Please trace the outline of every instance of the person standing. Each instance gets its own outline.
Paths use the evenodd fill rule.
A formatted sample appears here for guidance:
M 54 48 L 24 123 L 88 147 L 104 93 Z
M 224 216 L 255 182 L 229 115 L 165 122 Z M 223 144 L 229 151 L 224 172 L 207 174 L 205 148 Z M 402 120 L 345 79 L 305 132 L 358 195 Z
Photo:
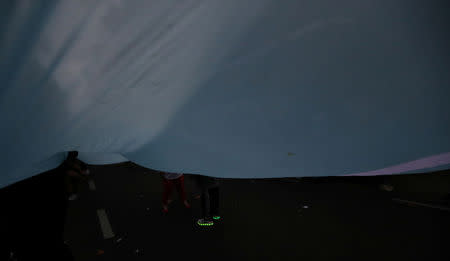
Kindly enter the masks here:
M 201 212 L 202 218 L 198 219 L 197 224 L 201 226 L 209 226 L 214 225 L 214 220 L 218 220 L 221 218 L 219 214 L 219 183 L 216 178 L 200 175 L 196 175 L 192 177 L 201 191 Z
M 190 205 L 186 198 L 185 188 L 184 183 L 184 175 L 181 173 L 174 173 L 164 172 L 160 175 L 162 176 L 163 184 L 163 194 L 162 198 L 163 212 L 166 213 L 168 212 L 168 204 L 172 201 L 169 201 L 169 197 L 173 189 L 174 184 L 178 192 L 180 198 L 183 202 L 183 203 L 186 208 L 190 208 Z
M 68 195 L 68 200 L 74 200 L 78 198 L 78 188 L 81 181 L 87 181 L 88 179 L 87 177 L 90 173 L 88 168 L 86 164 L 77 158 L 79 152 L 75 151 L 70 151 L 66 160 L 63 165 L 65 169 L 66 173 L 66 181 L 65 179 Z

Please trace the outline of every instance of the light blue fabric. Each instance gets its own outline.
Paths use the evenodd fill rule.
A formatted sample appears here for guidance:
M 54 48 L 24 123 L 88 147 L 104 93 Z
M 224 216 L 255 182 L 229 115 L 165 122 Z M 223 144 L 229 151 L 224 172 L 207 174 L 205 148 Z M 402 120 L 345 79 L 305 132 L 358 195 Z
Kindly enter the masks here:
M 96 153 L 84 152 L 79 152 L 78 157 L 79 159 L 88 164 L 98 164 L 96 165 L 110 164 L 119 163 L 128 161 L 128 159 L 119 154 L 115 153 L 108 153 L 100 152 Z
M 218 177 L 249 178 L 343 175 L 364 173 L 434 156 L 441 158 L 450 151 L 450 73 L 448 1 L 392 0 L 306 0 L 300 1 L 266 0 L 185 0 L 106 0 L 100 1 L 13 0 L 0 2 L 0 101 L 1 187 L 60 165 L 59 153 L 72 150 L 91 153 L 83 159 L 92 164 L 120 162 L 127 159 L 144 166 L 170 172 L 196 173 Z M 450 162 L 447 156 L 447 162 L 441 160 L 416 169 L 446 167 Z

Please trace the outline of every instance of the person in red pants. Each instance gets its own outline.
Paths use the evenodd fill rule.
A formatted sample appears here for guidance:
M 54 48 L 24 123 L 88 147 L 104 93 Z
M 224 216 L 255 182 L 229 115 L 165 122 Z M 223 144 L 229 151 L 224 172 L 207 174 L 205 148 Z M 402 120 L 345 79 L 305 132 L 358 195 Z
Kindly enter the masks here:
M 163 181 L 163 196 L 162 200 L 163 208 L 163 212 L 166 213 L 168 212 L 169 197 L 172 191 L 174 184 L 178 192 L 179 196 L 183 202 L 183 203 L 186 208 L 190 208 L 190 205 L 187 200 L 184 185 L 184 175 L 181 173 L 174 173 L 164 172 L 161 174 Z

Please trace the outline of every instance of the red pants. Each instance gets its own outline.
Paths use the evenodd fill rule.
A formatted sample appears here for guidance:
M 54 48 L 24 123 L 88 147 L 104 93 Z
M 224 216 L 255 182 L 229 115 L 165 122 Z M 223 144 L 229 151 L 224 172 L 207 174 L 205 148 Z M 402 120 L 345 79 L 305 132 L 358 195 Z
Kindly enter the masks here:
M 163 178 L 163 184 L 164 188 L 163 193 L 163 198 L 162 200 L 164 205 L 167 205 L 169 196 L 172 191 L 174 183 L 175 185 L 179 195 L 183 202 L 186 198 L 184 186 L 184 176 L 182 176 L 176 179 L 170 180 Z

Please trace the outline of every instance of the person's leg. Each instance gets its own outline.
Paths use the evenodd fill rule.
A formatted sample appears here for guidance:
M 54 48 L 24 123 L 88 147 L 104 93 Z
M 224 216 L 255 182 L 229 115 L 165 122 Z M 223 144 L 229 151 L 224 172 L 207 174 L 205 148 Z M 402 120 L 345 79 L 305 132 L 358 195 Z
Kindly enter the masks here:
M 217 186 L 209 189 L 210 201 L 210 213 L 214 218 L 214 216 L 218 217 L 219 215 L 219 187 Z
M 80 178 L 78 177 L 72 177 L 73 192 L 74 194 L 78 194 L 78 189 L 80 181 Z
M 170 194 L 172 190 L 172 183 L 171 181 L 164 178 L 163 179 L 163 196 L 162 201 L 163 207 L 163 211 L 166 212 L 168 211 L 168 199 Z
M 163 194 L 162 201 L 164 205 L 167 205 L 168 203 L 169 195 L 171 194 L 172 188 L 172 182 L 170 180 L 164 179 L 163 180 Z
M 73 194 L 74 189 L 73 188 L 71 180 L 71 177 L 67 174 L 68 175 L 63 175 L 65 176 L 64 181 L 65 179 L 65 183 L 67 194 L 69 195 Z
M 182 176 L 174 180 L 176 187 L 176 188 L 181 199 L 186 208 L 190 208 L 190 205 L 187 200 L 186 197 L 185 189 L 184 184 L 184 176 Z
M 77 181 L 77 177 L 78 173 L 73 170 L 68 170 L 65 176 L 67 191 L 69 196 L 69 200 L 73 200 L 77 199 L 77 185 L 78 187 Z
M 209 195 L 208 190 L 204 190 L 201 195 L 201 208 L 202 218 L 200 218 L 197 222 L 198 225 L 203 226 L 210 226 L 214 224 L 214 223 L 212 220 L 210 213 L 210 199 Z
M 204 191 L 202 191 L 201 198 L 201 211 L 202 217 L 208 219 L 209 217 L 209 198 L 208 191 L 206 190 Z
M 175 186 L 181 200 L 184 201 L 186 198 L 184 188 L 184 177 L 182 176 L 178 178 L 173 180 L 173 181 L 175 184 Z

